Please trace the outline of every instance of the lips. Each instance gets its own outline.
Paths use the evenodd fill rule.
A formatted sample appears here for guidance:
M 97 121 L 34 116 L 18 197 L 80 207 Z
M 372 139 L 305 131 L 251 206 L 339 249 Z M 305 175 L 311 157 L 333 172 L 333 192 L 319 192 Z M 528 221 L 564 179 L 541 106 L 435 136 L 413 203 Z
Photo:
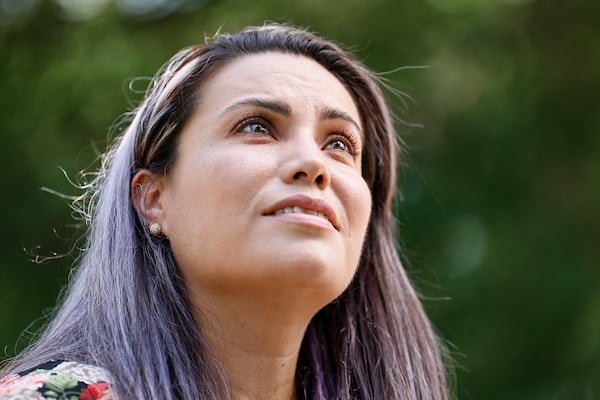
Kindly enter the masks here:
M 305 195 L 294 195 L 285 198 L 272 205 L 263 215 L 301 214 L 305 214 L 325 219 L 337 230 L 339 230 L 338 226 L 337 217 L 332 207 L 324 200 L 310 197 Z

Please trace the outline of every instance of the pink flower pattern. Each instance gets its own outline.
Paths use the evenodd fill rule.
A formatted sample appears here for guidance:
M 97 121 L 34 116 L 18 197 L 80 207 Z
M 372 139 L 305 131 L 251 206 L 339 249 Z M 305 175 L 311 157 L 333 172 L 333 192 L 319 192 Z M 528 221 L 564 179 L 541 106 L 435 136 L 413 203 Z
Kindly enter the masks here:
M 0 378 L 0 400 L 37 400 L 54 399 L 77 400 L 113 400 L 109 382 L 109 374 L 102 368 L 90 365 L 61 360 L 52 360 L 34 368 L 18 373 L 8 375 Z

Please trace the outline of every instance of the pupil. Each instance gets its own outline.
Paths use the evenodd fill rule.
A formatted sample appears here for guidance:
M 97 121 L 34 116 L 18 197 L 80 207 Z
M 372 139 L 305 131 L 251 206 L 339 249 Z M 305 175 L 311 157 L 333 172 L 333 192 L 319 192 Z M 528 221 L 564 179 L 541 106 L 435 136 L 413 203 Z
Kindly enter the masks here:
M 251 125 L 251 131 L 257 133 L 264 133 L 265 131 L 264 127 L 261 125 L 256 123 Z

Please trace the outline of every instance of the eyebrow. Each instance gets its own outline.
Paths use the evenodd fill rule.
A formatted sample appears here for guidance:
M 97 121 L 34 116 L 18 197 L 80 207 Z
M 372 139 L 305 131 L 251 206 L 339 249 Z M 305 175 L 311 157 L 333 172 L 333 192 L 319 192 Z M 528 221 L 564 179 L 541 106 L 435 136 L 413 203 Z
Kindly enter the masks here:
M 273 101 L 256 98 L 248 98 L 239 101 L 227 107 L 224 111 L 224 113 L 228 112 L 234 109 L 246 105 L 250 105 L 265 108 L 278 114 L 283 114 L 281 115 L 287 116 L 291 115 L 292 110 L 288 104 L 281 102 L 277 101 Z
M 351 123 L 357 128 L 359 132 L 363 132 L 359 124 L 347 113 L 341 110 L 332 107 L 328 107 L 321 112 L 320 117 L 322 120 L 333 119 L 341 119 Z
M 292 107 L 288 104 L 280 101 L 268 100 L 257 98 L 245 98 L 227 107 L 224 111 L 224 113 L 228 112 L 238 107 L 248 105 L 255 106 L 267 109 L 275 113 L 285 116 L 290 116 L 292 112 Z M 346 112 L 336 108 L 331 107 L 327 107 L 321 111 L 319 116 L 321 120 L 336 119 L 341 119 L 351 123 L 361 132 L 363 132 L 359 124 Z

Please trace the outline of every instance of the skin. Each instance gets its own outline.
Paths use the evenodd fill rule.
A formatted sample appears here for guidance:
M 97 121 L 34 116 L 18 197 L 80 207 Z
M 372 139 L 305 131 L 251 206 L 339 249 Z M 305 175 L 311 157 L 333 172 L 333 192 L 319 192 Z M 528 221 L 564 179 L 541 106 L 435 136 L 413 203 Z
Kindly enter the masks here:
M 294 399 L 295 367 L 304 331 L 316 312 L 341 294 L 353 277 L 359 260 L 371 209 L 370 192 L 361 174 L 362 129 L 358 111 L 350 94 L 334 76 L 312 59 L 277 52 L 240 57 L 221 68 L 200 90 L 200 104 L 181 133 L 176 162 L 167 176 L 153 176 L 149 171 L 140 171 L 132 180 L 132 187 L 142 186 L 146 195 L 136 203 L 136 208 L 150 222 L 158 222 L 170 243 L 194 304 L 201 330 L 222 364 L 229 380 L 234 399 Z M 303 213 L 274 213 L 278 209 L 293 205 L 329 214 L 329 218 Z

